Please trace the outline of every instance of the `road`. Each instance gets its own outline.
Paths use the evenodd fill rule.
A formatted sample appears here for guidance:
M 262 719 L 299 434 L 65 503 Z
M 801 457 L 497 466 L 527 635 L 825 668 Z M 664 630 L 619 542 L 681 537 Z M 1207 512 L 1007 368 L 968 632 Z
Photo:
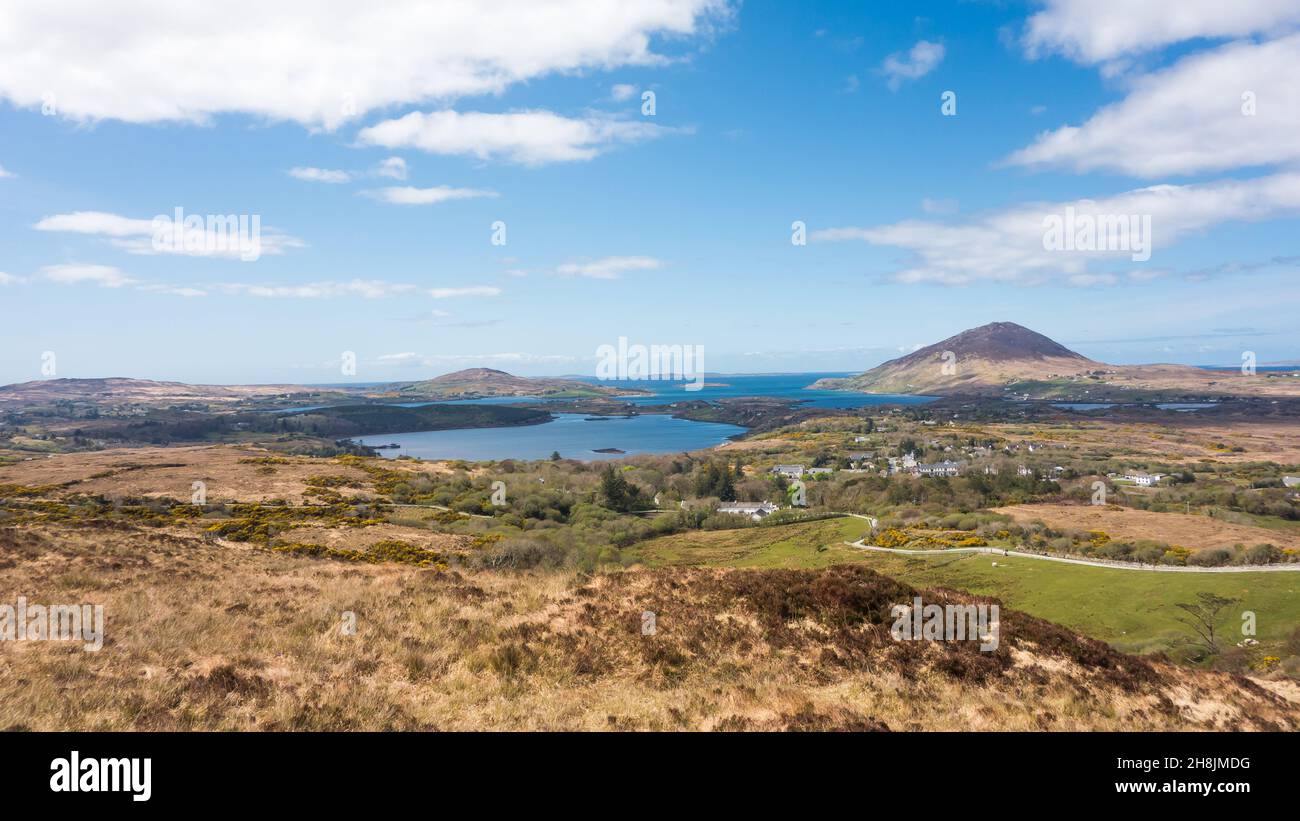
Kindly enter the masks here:
M 1172 565 L 1153 565 L 1070 558 L 985 547 L 952 548 L 946 549 L 922 549 L 914 550 L 866 545 L 862 539 L 856 542 L 844 542 L 849 546 L 864 550 L 903 555 L 937 555 L 959 553 L 979 553 L 998 556 L 1034 559 L 1105 568 L 1141 571 L 1198 573 L 1284 572 L 1300 572 L 1300 563 L 1237 566 L 1195 567 Z

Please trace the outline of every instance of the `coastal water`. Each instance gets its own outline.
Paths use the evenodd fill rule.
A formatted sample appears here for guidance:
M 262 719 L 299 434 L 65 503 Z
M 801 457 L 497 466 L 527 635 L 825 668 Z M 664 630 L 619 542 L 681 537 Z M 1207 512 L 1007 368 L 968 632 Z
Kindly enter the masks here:
M 662 404 L 694 400 L 715 401 L 726 398 L 757 397 L 795 399 L 808 406 L 832 408 L 854 408 L 890 404 L 914 405 L 933 401 L 935 397 L 881 394 L 866 394 L 847 391 L 811 390 L 806 387 L 823 378 L 838 378 L 854 375 L 847 373 L 796 373 L 778 374 L 712 375 L 703 380 L 704 386 L 697 390 L 688 390 L 689 382 L 649 380 L 597 380 L 591 377 L 575 376 L 568 378 L 606 387 L 650 391 L 648 395 L 621 397 L 621 400 L 637 405 Z M 520 397 L 493 397 L 459 402 L 503 404 L 522 401 Z M 547 401 L 544 397 L 533 401 Z
M 637 453 L 673 453 L 712 447 L 746 430 L 734 425 L 676 419 L 662 413 L 591 421 L 581 414 L 557 414 L 555 421 L 535 426 L 416 432 L 358 437 L 354 440 L 369 446 L 399 444 L 402 448 L 381 451 L 388 457 L 404 455 L 428 459 L 456 458 L 469 460 L 516 459 L 546 459 L 556 450 L 566 458 L 589 460 L 613 458 Z M 584 377 L 573 378 L 599 385 L 645 390 L 651 394 L 618 398 L 635 406 L 743 397 L 792 398 L 807 406 L 826 408 L 855 408 L 891 404 L 915 405 L 933 401 L 933 397 L 865 394 L 843 391 L 805 389 L 820 378 L 849 376 L 843 373 L 711 375 L 700 390 L 687 390 L 688 383 L 650 380 L 602 381 Z M 529 401 L 542 403 L 567 400 L 532 397 L 495 397 L 478 399 L 443 401 L 436 404 L 509 404 Z M 424 401 L 399 404 L 410 408 L 434 403 Z M 625 453 L 601 454 L 599 449 L 616 449 Z
M 372 447 L 398 443 L 402 448 L 379 451 L 390 459 L 402 455 L 425 459 L 499 460 L 504 459 L 532 460 L 549 458 L 557 450 L 562 457 L 589 461 L 641 454 L 675 453 L 712 447 L 745 430 L 741 427 L 727 424 L 689 421 L 659 414 L 608 418 L 592 422 L 583 414 L 557 414 L 554 421 L 537 425 L 400 433 L 360 437 L 353 440 Z M 622 453 L 597 453 L 597 449 L 614 449 Z

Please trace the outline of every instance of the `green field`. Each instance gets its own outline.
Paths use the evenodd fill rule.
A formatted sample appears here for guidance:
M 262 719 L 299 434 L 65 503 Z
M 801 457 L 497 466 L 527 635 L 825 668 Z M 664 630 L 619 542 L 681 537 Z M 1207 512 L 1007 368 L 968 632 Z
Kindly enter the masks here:
M 944 586 L 997 597 L 1008 606 L 1070 627 L 1130 652 L 1173 651 L 1190 630 L 1177 622 L 1177 603 L 1194 601 L 1197 592 L 1211 592 L 1242 601 L 1225 609 L 1219 626 L 1225 647 L 1240 640 L 1241 611 L 1255 612 L 1260 654 L 1278 650 L 1286 637 L 1300 625 L 1300 572 L 1222 573 L 1163 573 L 1070 565 L 1033 559 L 972 554 L 906 557 L 858 550 L 842 543 L 859 538 L 866 528 L 862 520 L 849 518 L 786 526 L 681 534 L 650 540 L 627 551 L 648 565 L 709 565 L 743 567 L 817 568 L 843 562 L 859 562 L 916 587 Z

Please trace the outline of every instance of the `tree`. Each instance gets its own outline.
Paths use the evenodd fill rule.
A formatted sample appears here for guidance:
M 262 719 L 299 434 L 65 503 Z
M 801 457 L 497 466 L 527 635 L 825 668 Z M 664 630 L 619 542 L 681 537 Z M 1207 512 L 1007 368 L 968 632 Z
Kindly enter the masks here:
M 735 488 L 731 474 L 724 465 L 719 471 L 720 476 L 717 494 L 719 499 L 723 501 L 735 501 L 736 497 Z
M 560 461 L 562 457 L 558 451 L 553 451 L 550 457 L 550 461 Z
M 612 464 L 606 466 L 602 472 L 601 481 L 601 495 L 605 501 L 605 507 L 618 512 L 628 512 L 636 508 L 639 501 L 639 492 Z
M 1182 617 L 1178 617 L 1178 621 L 1190 627 L 1197 637 L 1201 646 L 1211 654 L 1217 654 L 1221 651 L 1217 640 L 1215 624 L 1222 609 L 1241 600 L 1223 597 L 1212 593 L 1200 592 L 1197 596 L 1198 601 L 1194 603 L 1179 603 L 1175 605 L 1189 615 Z

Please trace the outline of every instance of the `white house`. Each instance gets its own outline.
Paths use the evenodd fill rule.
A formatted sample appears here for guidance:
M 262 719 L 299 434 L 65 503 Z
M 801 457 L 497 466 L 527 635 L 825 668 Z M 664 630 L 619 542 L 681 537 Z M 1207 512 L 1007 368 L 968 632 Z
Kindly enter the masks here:
M 779 510 L 778 506 L 769 502 L 733 502 L 720 505 L 716 510 L 720 513 L 749 516 L 754 521 L 758 521 L 766 516 Z
M 1292 487 L 1300 487 L 1300 476 L 1284 476 L 1282 480 L 1284 486 L 1289 488 Z
M 1124 474 L 1122 478 L 1135 484 L 1141 486 L 1151 486 L 1159 482 L 1163 478 L 1164 474 L 1153 474 L 1142 471 L 1137 471 Z
M 917 465 L 917 473 L 923 476 L 954 476 L 959 475 L 964 463 L 949 460 L 945 460 L 935 463 L 925 463 Z
M 1033 469 L 1025 465 L 1020 465 L 1017 470 L 1017 475 L 1024 477 L 1033 477 L 1035 474 Z
M 778 464 L 771 469 L 771 472 L 780 475 L 790 478 L 799 478 L 804 475 L 805 469 L 803 465 L 784 465 Z

